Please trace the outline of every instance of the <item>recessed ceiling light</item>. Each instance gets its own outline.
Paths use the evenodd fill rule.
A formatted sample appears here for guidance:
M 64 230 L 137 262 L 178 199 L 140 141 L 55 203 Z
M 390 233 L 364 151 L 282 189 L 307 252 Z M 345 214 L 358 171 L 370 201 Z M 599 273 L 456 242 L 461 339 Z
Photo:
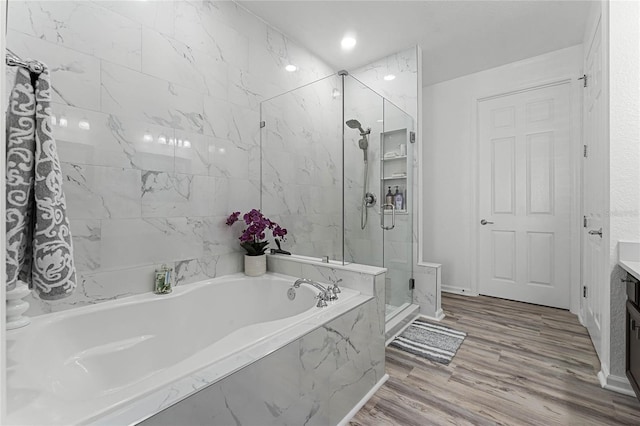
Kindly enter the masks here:
M 285 70 L 289 72 L 293 72 L 297 70 L 297 66 L 293 65 L 294 64 L 290 64 L 285 67 Z
M 392 74 L 388 74 L 388 75 L 383 76 L 384 80 L 389 81 L 393 80 L 397 77 L 396 76 Z
M 356 39 L 352 37 L 348 36 L 347 36 L 342 39 L 341 44 L 342 48 L 346 50 L 349 50 L 353 48 L 356 44 Z

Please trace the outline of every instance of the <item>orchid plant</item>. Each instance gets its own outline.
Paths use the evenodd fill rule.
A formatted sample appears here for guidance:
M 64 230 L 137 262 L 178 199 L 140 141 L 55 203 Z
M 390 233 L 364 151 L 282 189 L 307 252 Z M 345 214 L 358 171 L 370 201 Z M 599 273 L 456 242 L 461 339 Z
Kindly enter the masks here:
M 265 253 L 269 243 L 266 239 L 266 231 L 270 229 L 274 238 L 280 237 L 283 241 L 287 233 L 286 229 L 281 227 L 276 223 L 268 219 L 258 209 L 254 209 L 243 215 L 242 218 L 247 227 L 239 238 L 241 245 L 246 251 L 248 256 L 258 256 Z M 231 226 L 239 220 L 241 212 L 234 212 L 226 219 L 226 225 Z

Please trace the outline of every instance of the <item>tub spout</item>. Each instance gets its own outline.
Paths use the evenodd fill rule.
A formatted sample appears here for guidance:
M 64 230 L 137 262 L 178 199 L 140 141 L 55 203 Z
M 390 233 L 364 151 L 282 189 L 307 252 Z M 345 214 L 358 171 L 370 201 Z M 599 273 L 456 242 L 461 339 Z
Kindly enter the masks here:
M 330 294 L 327 288 L 316 282 L 310 279 L 306 278 L 301 278 L 296 280 L 292 287 L 299 288 L 301 284 L 307 284 L 312 286 L 321 291 L 317 296 L 318 300 L 317 307 L 326 307 L 327 305 L 326 301 L 331 300 Z

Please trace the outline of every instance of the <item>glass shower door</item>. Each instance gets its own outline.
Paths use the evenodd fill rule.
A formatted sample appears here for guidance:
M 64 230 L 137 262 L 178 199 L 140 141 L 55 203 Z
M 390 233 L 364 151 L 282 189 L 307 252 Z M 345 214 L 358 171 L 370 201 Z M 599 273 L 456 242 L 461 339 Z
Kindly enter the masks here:
M 344 251 L 345 261 L 387 268 L 386 289 L 387 321 L 413 302 L 411 284 L 413 260 L 412 252 L 413 162 L 413 147 L 409 141 L 414 130 L 413 120 L 409 115 L 353 77 L 347 75 L 345 79 L 344 100 L 344 205 L 345 235 Z
M 264 214 L 289 231 L 282 248 L 297 255 L 316 257 L 328 256 L 332 260 L 343 261 L 342 156 L 342 100 L 338 91 L 342 79 L 334 75 L 261 102 L 261 143 L 260 150 L 261 208 Z
M 386 320 L 388 321 L 412 303 L 413 251 L 413 218 L 414 188 L 413 173 L 414 155 L 411 140 L 414 130 L 413 119 L 407 114 L 392 103 L 384 99 L 384 114 L 383 131 L 380 137 L 380 194 L 384 196 L 381 224 L 383 228 L 383 266 L 387 268 L 386 283 Z

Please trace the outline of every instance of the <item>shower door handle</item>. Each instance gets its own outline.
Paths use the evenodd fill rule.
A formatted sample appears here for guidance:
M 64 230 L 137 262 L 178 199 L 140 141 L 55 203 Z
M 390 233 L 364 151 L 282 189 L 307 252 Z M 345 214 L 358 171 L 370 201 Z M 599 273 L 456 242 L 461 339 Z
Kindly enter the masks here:
M 390 230 L 394 229 L 395 225 L 395 205 L 392 203 L 385 203 L 387 204 L 382 204 L 381 209 L 382 207 L 381 216 L 381 228 L 384 230 Z M 392 219 L 392 223 L 390 227 L 385 226 L 384 221 L 385 223 L 385 211 L 386 207 L 391 207 Z

